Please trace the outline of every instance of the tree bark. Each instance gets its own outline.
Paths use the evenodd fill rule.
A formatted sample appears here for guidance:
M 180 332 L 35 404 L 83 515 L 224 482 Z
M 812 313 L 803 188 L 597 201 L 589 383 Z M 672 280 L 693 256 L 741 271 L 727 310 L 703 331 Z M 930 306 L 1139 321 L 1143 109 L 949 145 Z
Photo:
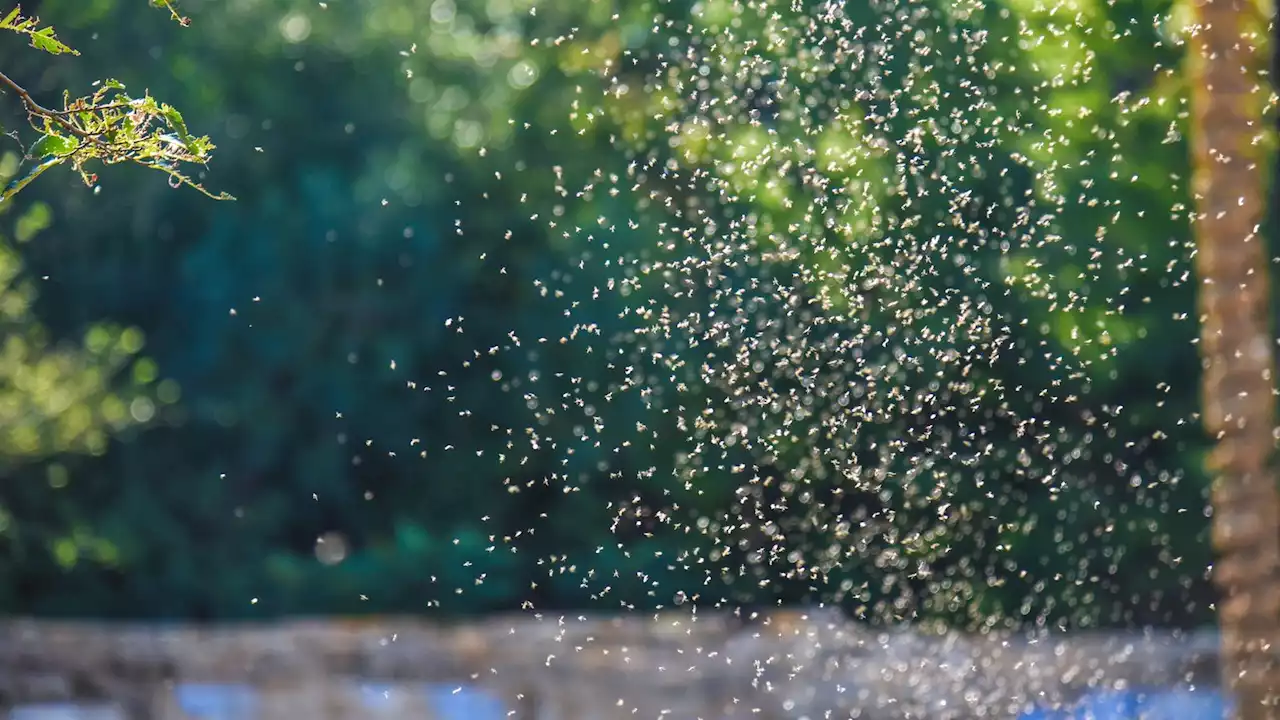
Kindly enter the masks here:
M 1222 594 L 1220 609 L 1223 684 L 1233 692 L 1239 720 L 1276 719 L 1280 694 L 1280 668 L 1275 660 L 1280 650 L 1280 505 L 1272 462 L 1275 448 L 1274 369 L 1267 248 L 1261 232 L 1265 191 L 1262 161 L 1263 108 L 1269 84 L 1260 71 L 1265 61 L 1266 24 L 1257 4 L 1240 0 L 1196 0 L 1196 28 L 1190 40 L 1193 98 L 1193 187 L 1198 210 L 1195 222 L 1203 371 L 1203 417 L 1206 429 L 1217 444 L 1212 457 L 1213 542 L 1219 555 L 1214 578 Z

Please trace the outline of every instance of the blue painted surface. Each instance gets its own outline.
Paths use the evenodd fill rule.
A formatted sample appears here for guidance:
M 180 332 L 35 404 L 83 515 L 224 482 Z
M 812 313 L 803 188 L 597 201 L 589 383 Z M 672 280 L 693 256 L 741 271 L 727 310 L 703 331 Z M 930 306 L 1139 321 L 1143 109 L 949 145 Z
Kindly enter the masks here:
M 1227 715 L 1228 705 L 1223 695 L 1216 691 L 1189 691 L 1184 690 L 1157 693 L 1152 695 L 1144 705 L 1141 720 L 1223 720 Z
M 1140 704 L 1140 696 L 1134 692 L 1099 692 L 1087 696 L 1069 712 L 1068 717 L 1072 720 L 1133 720 L 1137 714 Z
M 374 708 L 378 708 L 391 704 L 394 700 L 395 696 L 398 691 L 393 686 L 385 684 L 365 683 L 361 685 L 361 702 L 365 707 Z
M 200 720 L 243 720 L 256 716 L 257 696 L 252 687 L 245 685 L 223 684 L 181 684 L 175 687 L 175 693 L 178 704 L 184 713 Z
M 507 720 L 507 709 L 502 701 L 492 695 L 474 687 L 443 684 L 428 685 L 427 691 L 432 708 L 441 720 Z
M 1035 708 L 1019 715 L 1017 720 L 1223 720 L 1226 716 L 1228 706 L 1223 695 L 1217 691 L 1205 690 L 1197 691 L 1179 690 L 1175 691 L 1135 692 L 1099 692 L 1087 696 L 1073 707 L 1056 709 L 1046 708 Z

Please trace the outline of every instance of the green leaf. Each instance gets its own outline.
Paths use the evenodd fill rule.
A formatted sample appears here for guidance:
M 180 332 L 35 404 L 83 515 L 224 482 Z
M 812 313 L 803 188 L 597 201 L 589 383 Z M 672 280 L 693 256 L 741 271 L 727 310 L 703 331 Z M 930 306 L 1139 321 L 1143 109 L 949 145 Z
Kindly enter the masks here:
M 184 144 L 191 145 L 192 139 L 181 113 L 175 108 L 166 104 L 161 106 L 160 111 L 163 118 L 173 127 Z
M 52 221 L 52 214 L 48 205 L 37 201 L 24 213 L 16 220 L 14 232 L 14 239 L 20 243 L 25 243 L 50 226 Z
M 19 6 L 12 9 L 0 22 L 0 28 L 10 29 L 15 27 L 17 21 L 20 17 L 20 6 Z
M 0 190 L 0 207 L 2 207 L 19 192 L 47 170 L 56 165 L 62 162 L 62 158 L 53 158 L 38 165 L 31 169 L 26 175 L 11 182 L 2 190 Z
M 79 141 L 71 137 L 55 135 L 44 135 L 31 146 L 29 157 L 39 159 L 52 156 L 65 157 L 75 152 L 79 147 Z
M 31 46 L 54 55 L 61 54 L 68 54 L 79 55 L 77 51 L 59 41 L 55 36 L 55 30 L 51 27 L 47 27 L 39 30 L 30 32 L 31 42 Z

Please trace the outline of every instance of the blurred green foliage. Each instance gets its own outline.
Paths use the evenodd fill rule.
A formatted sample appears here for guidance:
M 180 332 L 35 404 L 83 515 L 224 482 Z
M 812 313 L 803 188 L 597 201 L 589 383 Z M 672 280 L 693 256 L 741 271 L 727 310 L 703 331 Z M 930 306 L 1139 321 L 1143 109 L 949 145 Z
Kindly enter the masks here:
M 495 380 L 540 374 L 540 394 L 552 397 L 605 374 L 593 356 L 555 342 L 477 363 L 472 349 L 569 334 L 565 316 L 534 285 L 576 261 L 581 248 L 531 214 L 563 211 L 563 227 L 662 213 L 605 195 L 569 203 L 546 178 L 556 166 L 570 188 L 643 158 L 670 157 L 729 176 L 735 148 L 813 147 L 833 174 L 865 178 L 870 205 L 843 221 L 867 234 L 896 211 L 886 200 L 893 169 L 853 158 L 857 118 L 804 118 L 805 109 L 868 82 L 851 71 L 785 98 L 769 130 L 743 123 L 725 138 L 678 126 L 679 144 L 665 141 L 688 98 L 639 90 L 652 67 L 622 61 L 668 41 L 655 16 L 700 24 L 766 22 L 724 2 L 567 2 L 426 0 L 183 2 L 196 27 L 176 38 L 161 27 L 167 20 L 129 2 L 45 0 L 42 11 L 85 56 L 75 64 L 17 57 L 5 69 L 43 93 L 87 84 L 86 70 L 107 62 L 127 84 L 144 81 L 207 128 L 219 148 L 216 177 L 240 201 L 217 204 L 124 169 L 98 193 L 75 192 L 49 176 L 28 188 L 16 237 L 43 232 L 0 253 L 0 276 L 24 290 L 0 297 L 9 327 L 0 367 L 0 419 L 4 474 L 0 492 L 0 610 L 61 615 L 227 618 L 291 613 L 480 612 L 511 607 L 654 607 L 701 586 L 710 566 L 687 561 L 698 539 L 658 522 L 614 532 L 611 505 L 637 496 L 714 517 L 736 502 L 731 474 L 644 473 L 692 450 L 693 440 L 632 397 L 608 408 L 613 447 L 638 423 L 663 424 L 667 445 L 629 447 L 609 460 L 626 471 L 567 489 L 541 483 L 552 472 L 592 479 L 601 457 L 542 448 L 514 476 L 491 461 L 504 448 L 491 429 L 530 415 L 521 392 L 495 392 Z M 940 20 L 926 39 L 942 59 L 930 70 L 937 85 L 880 132 L 905 137 L 911 123 L 946 120 L 967 100 L 964 32 L 1013 33 L 1020 24 L 1041 28 L 1055 43 L 988 42 L 980 59 L 1012 68 L 996 82 L 1037 91 L 988 97 L 1008 131 L 978 158 L 921 146 L 942 176 L 970 178 L 973 226 L 995 235 L 1013 228 L 1046 242 L 976 251 L 969 267 L 935 281 L 964 288 L 1003 283 L 990 302 L 1019 319 L 1016 350 L 989 371 L 1024 394 L 1024 411 L 1084 443 L 1056 486 L 1033 458 L 1021 474 L 990 470 L 955 502 L 996 498 L 966 534 L 942 539 L 954 578 L 980 578 L 919 612 L 962 624 L 993 617 L 1062 624 L 1194 624 L 1210 618 L 1203 443 L 1193 423 L 1197 385 L 1188 246 L 1184 95 L 1175 72 L 1181 57 L 1165 26 L 1140 21 L 1172 12 L 1167 1 L 1076 2 L 1084 22 L 1065 27 L 1039 6 L 1011 0 L 962 12 L 948 3 L 925 3 Z M 762 234 L 816 225 L 787 202 L 799 181 L 742 176 L 740 197 L 709 199 L 755 213 Z M 760 603 L 818 599 L 804 582 L 736 575 L 737 558 L 721 558 L 735 600 Z M 884 599 L 886 569 L 854 560 L 839 571 L 853 588 L 850 611 Z M 922 186 L 915 211 L 942 222 L 955 214 L 944 194 Z M 1088 378 L 1063 378 L 1050 363 L 1018 363 L 1029 356 L 1070 356 L 1090 366 Z M 656 252 L 651 222 L 617 235 L 620 251 Z M 351 552 L 337 564 L 316 560 L 316 538 L 341 532 Z M 606 332 L 625 329 L 615 298 L 601 297 L 593 313 Z M 1055 221 L 1026 224 L 1007 199 L 1034 198 Z M 612 62 L 633 91 L 608 94 L 592 70 Z M 536 430 L 544 438 L 571 438 L 580 419 L 562 414 Z M 886 78 L 908 83 L 910 52 L 885 53 Z M 793 39 L 766 50 L 779 65 L 807 62 Z M 1123 431 L 1094 429 L 1081 417 L 1104 417 L 1124 405 Z M 605 599 L 581 580 L 588 569 L 617 576 Z M 1004 456 L 1020 452 L 1012 430 L 992 420 Z M 1056 82 L 1086 55 L 1094 72 L 1073 83 Z M 1046 393 L 1076 396 L 1066 414 L 1042 403 Z M 838 299 L 840 290 L 813 272 L 814 296 Z M 904 503 L 899 519 L 908 531 L 922 511 Z M 120 372 L 146 337 L 149 357 Z M 1165 273 L 1127 270 L 1132 256 Z M 740 48 L 722 48 L 722 63 L 740 62 Z M 604 283 L 584 268 L 575 287 Z M 1139 221 L 1118 207 L 1154 209 Z M 547 557 L 579 558 L 577 572 Z M 521 552 L 493 552 L 517 539 Z M 58 349 L 83 336 L 84 349 Z
M 157 376 L 154 362 L 138 356 L 143 344 L 141 331 L 97 322 L 86 330 L 82 343 L 54 343 L 33 312 L 36 282 L 23 276 L 18 244 L 32 241 L 51 221 L 48 205 L 32 204 L 13 224 L 16 241 L 0 236 L 0 320 L 4 341 L 0 354 L 0 429 L 0 456 L 6 468 L 67 453 L 102 454 L 106 450 L 108 433 L 152 418 L 155 405 L 145 392 Z

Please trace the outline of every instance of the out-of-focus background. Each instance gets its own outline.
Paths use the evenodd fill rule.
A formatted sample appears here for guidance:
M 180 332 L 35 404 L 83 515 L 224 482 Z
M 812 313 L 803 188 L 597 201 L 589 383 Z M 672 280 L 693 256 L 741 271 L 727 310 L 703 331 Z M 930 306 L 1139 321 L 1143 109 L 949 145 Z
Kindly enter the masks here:
M 182 107 L 189 124 L 220 146 L 202 181 L 239 199 L 219 203 L 130 167 L 107 168 L 96 192 L 62 170 L 40 179 L 2 217 L 4 335 L 0 371 L 0 612 L 26 615 L 215 620 L 306 614 L 431 613 L 445 618 L 532 607 L 546 610 L 648 608 L 672 604 L 671 589 L 692 589 L 709 571 L 666 562 L 688 548 L 689 534 L 659 522 L 622 532 L 610 520 L 609 500 L 686 495 L 686 480 L 663 470 L 684 447 L 677 431 L 627 449 L 630 472 L 577 490 L 510 493 L 492 457 L 503 449 L 487 428 L 526 412 L 521 392 L 494 392 L 491 367 L 517 377 L 533 366 L 511 353 L 467 373 L 474 349 L 565 333 L 563 311 L 539 298 L 539 281 L 573 270 L 581 249 L 560 229 L 645 214 L 608 194 L 568 203 L 547 179 L 552 167 L 578 182 L 662 153 L 713 154 L 692 131 L 681 149 L 658 143 L 663 96 L 592 91 L 609 62 L 642 76 L 669 37 L 660 30 L 734 15 L 728 3 L 405 0 L 184 0 L 193 27 L 181 29 L 142 2 L 45 0 L 31 7 L 83 55 L 50 59 L 6 37 L 4 69 L 41 97 L 109 76 Z M 1020 23 L 1058 42 L 1020 48 L 990 42 L 985 60 L 1021 53 L 999 81 L 1037 91 L 986 95 L 992 116 L 1025 117 L 1041 134 L 1010 132 L 960 181 L 987 210 L 973 214 L 977 226 L 1009 227 L 1014 200 L 1045 192 L 1026 165 L 1058 168 L 1054 230 L 1066 238 L 1036 258 L 989 256 L 1051 278 L 1059 296 L 1022 308 L 1017 348 L 990 372 L 1034 403 L 1063 384 L 1052 363 L 1017 363 L 1017 357 L 1075 354 L 1091 369 L 1086 393 L 1070 403 L 1080 413 L 1042 420 L 1087 435 L 1086 416 L 1124 407 L 1123 423 L 1098 432 L 1068 459 L 1074 483 L 1051 484 L 1035 473 L 986 475 L 993 521 L 946 539 L 952 557 L 991 577 L 958 608 L 918 608 L 919 618 L 1013 617 L 1051 626 L 1197 626 L 1211 621 L 1204 448 L 1195 419 L 1197 366 L 1188 253 L 1184 79 L 1174 71 L 1182 54 L 1157 19 L 1178 14 L 1171 2 L 1082 3 L 1086 18 L 1060 26 L 1049 11 L 992 0 L 983 22 Z M 781 576 L 744 578 L 727 592 L 744 605 L 818 601 L 820 592 Z M 787 138 L 764 86 L 749 97 L 757 131 L 820 149 L 842 141 L 839 126 Z M 547 345 L 537 361 L 550 385 L 603 373 L 594 356 Z M 545 558 L 590 555 L 619 574 L 604 600 L 570 572 L 548 572 Z M 700 478 L 693 508 L 711 516 L 736 502 L 734 477 L 712 471 Z M 778 183 L 733 202 L 785 228 L 790 186 Z M 868 591 L 847 601 L 849 612 L 876 604 L 884 567 L 853 561 L 838 572 Z M 619 255 L 655 246 L 656 221 L 613 236 Z M 612 428 L 664 421 L 634 403 L 610 408 Z M 548 447 L 519 470 L 527 480 L 557 472 L 563 454 Z M 809 77 L 811 103 L 838 108 L 840 83 Z M 608 332 L 624 326 L 608 296 L 587 312 Z M 523 533 L 519 554 L 488 552 L 493 538 Z M 955 54 L 965 40 L 937 32 L 937 55 Z M 543 437 L 569 437 L 573 420 L 551 418 Z M 1091 69 L 1081 82 L 1049 82 L 1082 61 Z M 990 267 L 974 260 L 976 270 L 938 283 L 982 282 Z M 587 265 L 574 280 L 580 288 L 605 282 Z M 881 82 L 892 85 L 894 64 L 911 59 L 884 57 Z M 1088 28 L 1124 28 L 1104 39 Z M 20 148 L 2 161 L 13 173 Z
M 192 622 L 394 615 L 484 625 L 498 613 L 720 613 L 694 634 L 662 633 L 648 671 L 721 642 L 726 657 L 771 657 L 818 646 L 835 625 L 941 625 L 981 636 L 993 629 L 1166 633 L 1182 651 L 1085 638 L 1080 664 L 1124 646 L 1137 676 L 1162 666 L 1159 683 L 1207 682 L 1197 654 L 1214 643 L 1175 634 L 1213 624 L 1204 439 L 1199 426 L 1184 60 L 1185 3 L 1162 0 L 881 4 L 636 0 L 181 0 L 189 29 L 139 0 L 43 0 L 24 4 L 83 54 L 52 58 L 0 36 L 3 71 L 49 103 L 107 76 L 171 102 L 219 147 L 201 183 L 238 199 L 220 203 L 132 166 L 105 168 L 95 189 L 61 168 L 43 176 L 0 212 L 0 616 Z M 941 410 L 911 389 L 850 387 L 854 400 L 814 388 L 820 373 L 798 370 L 769 386 L 772 402 L 739 405 L 720 460 L 709 460 L 703 415 L 737 402 L 715 383 L 807 363 L 789 344 L 829 332 L 810 308 L 839 311 L 839 284 L 880 299 L 850 327 L 883 344 L 904 326 L 959 404 Z M 709 351 L 701 385 L 680 373 L 681 352 L 635 330 L 655 317 L 698 318 L 704 258 L 681 265 L 721 237 L 777 245 L 736 269 L 749 312 L 740 368 Z M 299 656 L 366 652 L 385 673 L 448 655 L 454 675 L 513 661 L 498 632 L 448 638 L 396 624 L 365 638 L 246 631 L 255 658 L 287 645 Z M 47 648 L 55 671 L 78 656 L 107 665 L 209 639 L 95 640 L 7 628 L 10 647 Z M 803 613 L 820 606 L 830 620 L 775 646 L 733 645 L 757 612 Z M 822 458 L 842 432 L 879 463 L 866 484 Z M 1002 324 L 990 346 L 945 348 L 942 339 L 977 309 Z M 880 257 L 901 276 L 850 280 L 849 259 Z M 1010 665 L 1079 679 L 1061 653 Z M 526 631 L 531 668 L 565 639 Z M 604 621 L 579 628 L 586 642 L 616 629 L 622 648 L 645 644 Z M 0 175 L 21 173 L 22 147 L 0 144 Z M 868 407 L 866 427 L 833 427 L 850 402 Z M 779 689 L 777 717 L 799 717 L 794 691 Z M 397 637 L 418 638 L 405 656 L 374 653 Z M 813 302 L 768 289 L 787 274 Z M 944 652 L 903 643 L 903 657 L 930 662 Z M 886 323 L 900 291 L 917 314 Z M 815 217 L 814 207 L 839 196 L 841 218 Z M 828 35 L 793 32 L 808 13 Z M 890 411 L 859 399 L 878 393 L 902 407 Z M 815 71 L 834 52 L 859 61 Z M 18 98 L 1 95 L 5 110 L 20 119 Z M 879 361 L 893 378 L 903 354 Z M 708 693 L 720 680 L 685 678 Z M 892 656 L 897 639 L 870 642 Z

